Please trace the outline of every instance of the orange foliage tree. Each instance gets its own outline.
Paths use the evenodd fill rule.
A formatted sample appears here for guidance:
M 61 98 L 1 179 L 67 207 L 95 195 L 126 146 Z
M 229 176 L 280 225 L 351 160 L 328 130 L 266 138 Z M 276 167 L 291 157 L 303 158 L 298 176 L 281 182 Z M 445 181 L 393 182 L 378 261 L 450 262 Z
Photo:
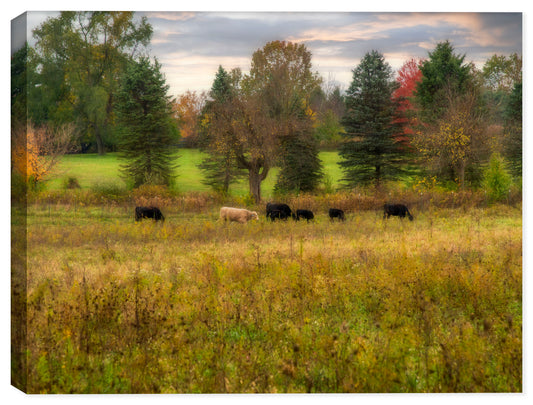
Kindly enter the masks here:
M 183 141 L 189 146 L 196 146 L 198 139 L 198 133 L 200 125 L 199 118 L 205 105 L 207 97 L 206 92 L 188 91 L 177 97 L 172 106 L 174 118 L 175 118 L 178 124 Z
M 47 127 L 36 127 L 29 122 L 28 125 L 19 127 L 14 129 L 12 138 L 11 159 L 11 169 L 13 173 L 18 175 L 29 185 L 34 187 L 38 183 L 44 180 L 52 171 L 64 154 L 71 152 L 75 150 L 73 136 L 74 132 L 72 124 L 64 125 L 54 130 Z

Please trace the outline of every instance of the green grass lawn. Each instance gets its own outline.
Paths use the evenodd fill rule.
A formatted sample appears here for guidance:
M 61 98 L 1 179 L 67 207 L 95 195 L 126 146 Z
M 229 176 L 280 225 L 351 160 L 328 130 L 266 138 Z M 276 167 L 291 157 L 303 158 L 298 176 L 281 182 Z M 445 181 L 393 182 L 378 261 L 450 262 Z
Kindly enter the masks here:
M 65 181 L 68 177 L 75 177 L 82 189 L 89 189 L 97 186 L 114 184 L 126 188 L 126 184 L 120 176 L 120 166 L 122 162 L 116 153 L 108 153 L 102 156 L 95 154 L 65 155 L 52 174 L 47 184 L 48 189 L 55 190 L 62 188 Z M 176 183 L 175 188 L 181 192 L 194 191 L 208 191 L 210 188 L 202 183 L 203 176 L 198 166 L 205 154 L 196 149 L 180 149 L 176 161 L 178 165 Z M 338 153 L 334 151 L 324 151 L 319 154 L 324 166 L 324 171 L 335 187 L 343 174 L 337 164 L 339 158 Z M 276 181 L 278 169 L 272 168 L 262 186 L 263 195 L 270 196 Z M 242 197 L 248 193 L 248 187 L 247 178 L 243 178 L 236 184 L 231 186 L 231 193 Z

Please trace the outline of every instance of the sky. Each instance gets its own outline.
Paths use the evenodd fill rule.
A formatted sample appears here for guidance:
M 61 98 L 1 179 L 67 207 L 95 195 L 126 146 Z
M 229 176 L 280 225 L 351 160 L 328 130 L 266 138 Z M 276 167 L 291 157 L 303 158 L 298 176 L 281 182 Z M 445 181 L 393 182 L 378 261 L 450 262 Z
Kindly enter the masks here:
M 249 70 L 253 53 L 270 41 L 281 40 L 303 43 L 312 54 L 313 70 L 318 72 L 325 81 L 340 86 L 342 90 L 348 88 L 352 78 L 352 71 L 368 51 L 378 50 L 395 71 L 411 58 L 426 58 L 439 42 L 449 40 L 457 54 L 466 55 L 465 62 L 474 62 L 480 69 L 487 59 L 494 55 L 522 54 L 522 12 L 352 12 L 316 11 L 248 12 L 238 11 L 198 12 L 136 11 L 136 18 L 146 16 L 154 31 L 149 50 L 150 55 L 158 59 L 170 87 L 169 94 L 176 96 L 188 90 L 195 91 L 209 90 L 220 64 L 227 70 L 238 67 L 245 73 Z M 47 12 L 29 12 L 28 17 L 28 35 L 31 39 L 31 29 L 42 23 L 49 16 L 58 14 Z

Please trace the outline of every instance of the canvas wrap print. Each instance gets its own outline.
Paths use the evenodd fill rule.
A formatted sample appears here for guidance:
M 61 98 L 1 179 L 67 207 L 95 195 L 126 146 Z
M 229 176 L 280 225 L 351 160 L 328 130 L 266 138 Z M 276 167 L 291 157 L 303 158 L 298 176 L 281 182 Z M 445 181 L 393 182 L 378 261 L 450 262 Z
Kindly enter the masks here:
M 11 83 L 11 385 L 28 394 L 207 393 L 522 393 L 522 13 L 515 13 L 197 12 L 28 11 L 12 20 Z

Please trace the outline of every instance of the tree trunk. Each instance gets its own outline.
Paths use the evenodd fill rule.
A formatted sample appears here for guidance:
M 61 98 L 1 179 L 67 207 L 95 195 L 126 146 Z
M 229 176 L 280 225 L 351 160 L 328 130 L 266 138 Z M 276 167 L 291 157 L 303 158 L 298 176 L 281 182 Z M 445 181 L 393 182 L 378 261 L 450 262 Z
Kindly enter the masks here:
M 248 169 L 249 171 L 249 187 L 250 193 L 253 197 L 256 204 L 259 204 L 261 201 L 261 182 L 266 179 L 267 175 L 269 171 L 269 167 L 265 165 L 264 167 L 259 164 L 256 165 L 249 165 Z
M 99 155 L 104 155 L 105 153 L 103 140 L 101 135 L 100 130 L 98 126 L 95 126 L 95 136 L 97 147 L 97 151 Z
M 458 178 L 460 185 L 460 189 L 464 189 L 465 176 L 466 162 L 465 160 L 461 160 L 459 163 L 458 172 Z
M 253 196 L 255 203 L 260 203 L 261 199 L 261 175 L 259 172 L 259 168 L 254 167 L 249 170 L 249 186 L 250 194 Z

